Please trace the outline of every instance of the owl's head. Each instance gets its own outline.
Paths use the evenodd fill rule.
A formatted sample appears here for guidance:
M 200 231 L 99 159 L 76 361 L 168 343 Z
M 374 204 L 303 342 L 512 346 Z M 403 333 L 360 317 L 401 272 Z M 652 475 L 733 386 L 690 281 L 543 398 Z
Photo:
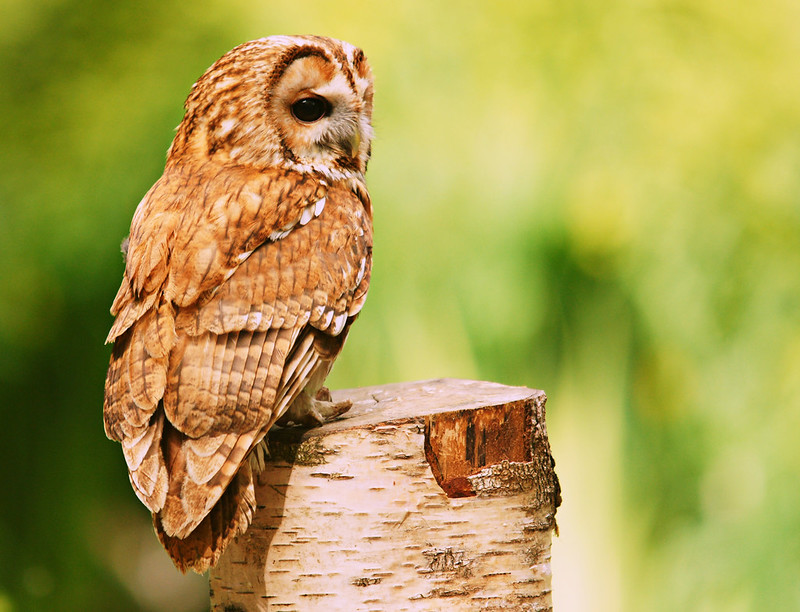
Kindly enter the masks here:
M 206 71 L 194 86 L 186 102 L 186 112 L 170 151 L 169 162 L 180 163 L 187 154 L 193 159 L 215 159 L 220 162 L 263 168 L 278 166 L 318 172 L 335 179 L 364 174 L 371 151 L 373 91 L 372 74 L 362 51 L 346 42 L 315 36 L 272 36 L 242 44 L 226 54 Z

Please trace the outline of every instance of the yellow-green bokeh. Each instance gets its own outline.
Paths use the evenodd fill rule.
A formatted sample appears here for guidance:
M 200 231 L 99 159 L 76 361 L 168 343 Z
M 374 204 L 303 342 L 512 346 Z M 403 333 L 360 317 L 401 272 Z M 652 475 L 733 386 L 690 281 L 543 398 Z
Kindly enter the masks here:
M 446 376 L 481 378 L 547 390 L 549 431 L 565 495 L 552 559 L 557 610 L 784 610 L 800 608 L 800 443 L 800 4 L 787 0 L 748 3 L 717 0 L 573 2 L 325 2 L 5 0 L 0 28 L 0 399 L 4 428 L 0 516 L 0 610 L 201 610 L 206 599 L 203 583 L 174 573 L 149 529 L 147 513 L 129 489 L 119 448 L 102 436 L 101 412 L 109 307 L 123 270 L 118 248 L 138 200 L 158 177 L 190 84 L 220 55 L 242 41 L 274 33 L 318 33 L 346 39 L 365 49 L 376 77 L 375 143 L 368 178 L 375 209 L 375 265 L 369 301 L 330 380 L 337 387 Z

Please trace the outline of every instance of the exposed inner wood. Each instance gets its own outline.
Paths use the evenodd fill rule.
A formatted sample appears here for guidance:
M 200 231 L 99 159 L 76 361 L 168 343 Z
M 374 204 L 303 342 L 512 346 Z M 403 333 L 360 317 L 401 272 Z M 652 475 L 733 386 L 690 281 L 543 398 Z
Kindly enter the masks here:
M 427 416 L 425 422 L 425 454 L 436 480 L 450 498 L 476 495 L 473 477 L 484 471 L 485 466 L 502 464 L 530 462 L 532 449 L 531 438 L 530 414 L 533 408 L 530 402 L 521 400 L 503 405 L 457 411 Z

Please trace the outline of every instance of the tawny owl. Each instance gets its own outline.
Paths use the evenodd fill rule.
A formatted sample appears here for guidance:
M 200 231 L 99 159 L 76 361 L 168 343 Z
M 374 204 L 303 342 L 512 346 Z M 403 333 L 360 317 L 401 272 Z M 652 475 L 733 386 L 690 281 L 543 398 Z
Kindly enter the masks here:
M 152 513 L 156 532 L 178 569 L 202 572 L 215 564 L 229 540 L 249 526 L 255 508 L 254 473 L 263 462 L 263 436 L 278 419 L 311 425 L 347 409 L 347 403 L 333 405 L 322 384 L 366 298 L 371 269 L 372 209 L 363 178 L 371 150 L 372 77 L 363 51 L 345 42 L 314 36 L 275 36 L 244 43 L 220 58 L 194 85 L 185 104 L 185 114 L 169 151 L 164 173 L 139 204 L 132 221 L 123 280 L 111 310 L 116 318 L 106 341 L 114 343 L 105 389 L 104 422 L 107 437 L 121 442 L 133 490 Z

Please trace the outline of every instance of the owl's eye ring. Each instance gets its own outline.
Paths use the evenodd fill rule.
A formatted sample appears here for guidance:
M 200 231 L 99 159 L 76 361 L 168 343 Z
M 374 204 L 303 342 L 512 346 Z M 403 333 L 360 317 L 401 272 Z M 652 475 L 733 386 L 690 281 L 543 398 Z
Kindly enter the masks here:
M 299 121 L 305 123 L 313 123 L 326 116 L 330 115 L 331 111 L 331 105 L 325 98 L 317 96 L 308 96 L 299 99 L 292 103 L 291 108 L 292 115 Z

